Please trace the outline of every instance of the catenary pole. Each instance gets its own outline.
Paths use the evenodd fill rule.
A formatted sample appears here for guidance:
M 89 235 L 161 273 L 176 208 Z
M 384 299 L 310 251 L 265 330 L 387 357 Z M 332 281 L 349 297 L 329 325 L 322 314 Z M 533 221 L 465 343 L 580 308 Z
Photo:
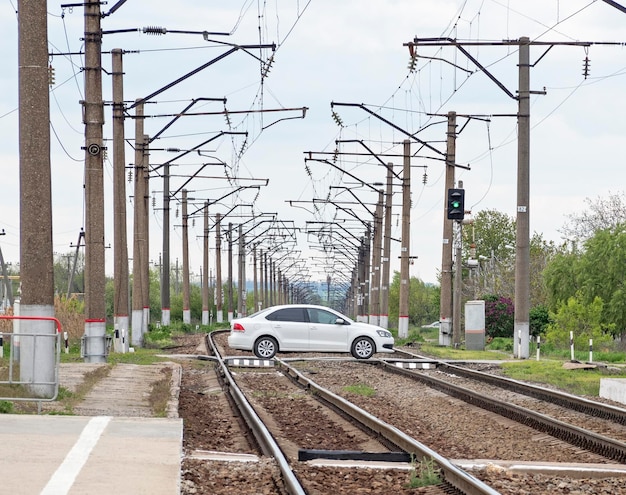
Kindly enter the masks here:
M 140 199 L 143 203 L 141 225 L 143 242 L 140 244 L 141 254 L 141 273 L 142 295 L 142 307 L 143 311 L 142 326 L 142 336 L 148 332 L 150 320 L 150 277 L 149 244 L 150 240 L 149 227 L 149 221 L 150 217 L 149 210 L 150 206 L 149 185 L 150 166 L 149 161 L 149 146 L 150 140 L 148 135 L 144 135 L 142 140 L 143 146 L 142 167 L 143 195 Z
M 19 137 L 20 193 L 20 264 L 22 288 L 20 306 L 20 316 L 54 317 L 54 305 L 50 145 L 50 132 L 48 71 L 47 4 L 45 0 L 20 0 L 18 4 L 18 37 Z M 55 380 L 54 338 L 41 337 L 27 349 L 22 347 L 20 355 L 20 380 L 33 384 L 32 391 L 38 395 L 52 397 L 54 385 L 35 385 L 43 383 L 53 384 Z M 22 331 L 54 337 L 55 329 L 52 321 L 25 320 L 22 324 Z
M 171 271 L 170 251 L 170 164 L 165 164 L 163 171 L 163 230 L 162 245 L 163 257 L 162 266 L 161 303 L 161 318 L 162 324 L 166 326 L 170 325 L 170 269 Z
M 410 151 L 410 140 L 403 140 L 404 150 L 404 156 L 402 186 L 402 231 L 400 261 L 401 269 L 400 280 L 398 337 L 403 338 L 408 337 L 409 317 L 409 304 L 410 282 L 409 266 L 410 258 Z
M 188 191 L 183 188 L 182 195 L 182 232 L 183 250 L 182 254 L 183 258 L 183 323 L 187 324 L 191 324 L 190 296 L 189 275 L 189 255 L 188 222 Z
M 113 116 L 112 122 L 113 130 L 113 169 L 114 179 L 113 183 L 114 225 L 114 323 L 114 351 L 119 352 L 128 352 L 129 344 L 129 296 L 128 285 L 129 277 L 126 210 L 125 140 L 124 125 L 123 74 L 123 53 L 121 49 L 112 49 L 112 82 Z
M 387 178 L 385 194 L 384 230 L 383 243 L 382 271 L 381 290 L 381 313 L 379 321 L 379 325 L 384 328 L 389 328 L 388 321 L 389 295 L 390 267 L 391 232 L 392 210 L 392 205 L 393 167 L 393 163 L 388 163 L 387 168 Z
M 444 199 L 442 251 L 441 285 L 440 302 L 440 322 L 439 345 L 449 346 L 451 342 L 451 337 L 453 332 L 452 323 L 453 310 L 452 283 L 453 274 L 452 271 L 452 259 L 454 239 L 453 226 L 453 220 L 448 219 L 447 204 Z M 447 139 L 444 198 L 446 197 L 448 189 L 454 188 L 455 180 L 456 145 L 456 112 L 448 112 L 448 118 Z
M 529 203 L 530 133 L 530 65 L 529 61 L 530 41 L 528 37 L 521 37 L 519 48 L 519 87 L 518 110 L 518 155 L 517 190 L 516 245 L 515 280 L 514 352 L 518 358 L 529 358 L 529 328 L 530 274 L 529 266 L 530 260 Z
M 83 111 L 85 130 L 85 195 L 86 215 L 85 238 L 85 315 L 84 358 L 85 362 L 97 363 L 106 361 L 105 338 L 106 325 L 105 294 L 104 217 L 103 152 L 103 134 L 104 114 L 102 96 L 102 75 L 101 54 L 102 36 L 100 23 L 101 13 L 99 1 L 86 1 L 84 5 L 85 80 L 85 98 Z
M 217 212 L 215 225 L 216 231 L 216 288 L 215 292 L 216 296 L 216 319 L 217 323 L 223 323 L 223 310 L 222 303 L 223 299 L 222 290 L 223 290 L 222 283 L 222 273 L 221 250 L 221 243 L 222 239 L 221 234 L 221 214 Z
M 143 116 L 144 108 L 143 103 L 135 106 L 135 137 L 134 192 L 133 201 L 134 205 L 133 216 L 133 270 L 131 328 L 131 344 L 140 348 L 143 344 L 143 308 L 142 259 L 143 252 L 142 245 L 145 241 L 143 237 L 144 232 L 142 225 L 144 216 L 143 211 L 145 204 L 143 200 L 145 193 L 144 189 L 145 183 L 143 179 L 144 140 L 144 120 Z
M 203 260 L 202 299 L 202 325 L 209 325 L 209 271 L 208 267 L 209 263 L 209 202 L 205 200 L 204 205 L 203 218 L 204 222 L 203 237 Z

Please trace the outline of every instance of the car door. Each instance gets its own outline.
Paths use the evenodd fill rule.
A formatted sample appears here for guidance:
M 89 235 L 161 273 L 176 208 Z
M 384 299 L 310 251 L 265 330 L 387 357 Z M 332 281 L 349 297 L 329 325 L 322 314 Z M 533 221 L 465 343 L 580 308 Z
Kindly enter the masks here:
M 278 340 L 280 350 L 287 351 L 305 351 L 309 350 L 309 324 L 306 317 L 304 308 L 300 307 L 289 307 L 278 309 L 265 317 L 269 321 L 275 336 Z
M 309 324 L 310 350 L 315 351 L 322 351 L 345 352 L 349 351 L 347 337 L 347 326 L 336 323 L 338 316 L 332 312 L 317 308 L 307 308 L 307 311 L 310 323 Z

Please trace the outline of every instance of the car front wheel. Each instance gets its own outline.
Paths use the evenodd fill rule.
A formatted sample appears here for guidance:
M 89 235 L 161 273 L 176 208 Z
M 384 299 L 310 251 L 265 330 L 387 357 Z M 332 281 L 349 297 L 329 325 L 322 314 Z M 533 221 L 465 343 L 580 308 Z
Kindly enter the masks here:
M 269 359 L 273 358 L 278 350 L 278 345 L 276 340 L 273 337 L 265 336 L 260 338 L 255 342 L 253 350 L 254 354 L 259 358 L 264 359 Z
M 375 344 L 370 338 L 366 337 L 358 337 L 353 343 L 351 347 L 351 355 L 357 359 L 369 359 L 374 354 L 375 350 Z

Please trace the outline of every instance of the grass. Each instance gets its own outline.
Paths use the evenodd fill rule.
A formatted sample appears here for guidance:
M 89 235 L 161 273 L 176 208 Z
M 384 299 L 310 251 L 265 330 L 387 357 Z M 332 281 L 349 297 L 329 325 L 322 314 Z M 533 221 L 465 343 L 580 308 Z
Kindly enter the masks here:
M 376 390 L 368 385 L 364 384 L 358 384 L 346 386 L 342 389 L 347 392 L 367 397 L 372 397 L 376 395 Z
M 571 394 L 598 397 L 601 377 L 626 378 L 626 369 L 623 365 L 626 360 L 626 354 L 622 352 L 594 352 L 593 359 L 595 363 L 608 363 L 609 366 L 600 366 L 594 369 L 567 369 L 563 367 L 564 363 L 571 361 L 570 349 L 555 349 L 550 346 L 542 344 L 539 362 L 536 358 L 536 346 L 531 342 L 529 359 L 516 359 L 513 353 L 513 338 L 496 338 L 487 345 L 484 351 L 458 349 L 436 345 L 437 339 L 433 337 L 431 329 L 414 328 L 409 330 L 409 338 L 396 340 L 396 345 L 405 345 L 410 342 L 417 346 L 420 354 L 428 355 L 438 359 L 444 359 L 464 361 L 495 360 L 502 361 L 501 367 L 505 375 L 513 379 L 554 386 Z M 589 357 L 588 352 L 575 352 L 575 359 L 585 363 Z M 621 367 L 610 366 L 612 364 L 621 364 Z
M 524 361 L 502 363 L 502 368 L 507 376 L 514 379 L 555 386 L 567 392 L 576 395 L 599 396 L 600 380 L 609 376 L 613 378 L 626 378 L 626 368 L 621 372 L 608 374 L 604 368 L 586 369 L 564 369 L 562 360 L 522 360 Z
M 149 403 L 153 412 L 156 417 L 167 417 L 167 408 L 170 398 L 170 386 L 172 374 L 172 369 L 168 367 L 161 370 L 163 377 L 159 380 L 152 383 L 149 399 Z
M 415 488 L 439 485 L 442 481 L 438 468 L 433 459 L 424 457 L 419 463 L 415 463 L 415 460 L 412 461 L 412 468 L 410 472 L 410 480 L 407 488 Z

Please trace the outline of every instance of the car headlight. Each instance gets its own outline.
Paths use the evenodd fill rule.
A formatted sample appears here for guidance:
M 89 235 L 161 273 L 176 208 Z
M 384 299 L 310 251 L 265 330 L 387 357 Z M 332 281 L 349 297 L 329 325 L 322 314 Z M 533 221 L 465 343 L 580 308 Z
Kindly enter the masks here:
M 392 337 L 392 335 L 389 331 L 383 330 L 377 330 L 378 335 L 381 337 L 388 338 Z

